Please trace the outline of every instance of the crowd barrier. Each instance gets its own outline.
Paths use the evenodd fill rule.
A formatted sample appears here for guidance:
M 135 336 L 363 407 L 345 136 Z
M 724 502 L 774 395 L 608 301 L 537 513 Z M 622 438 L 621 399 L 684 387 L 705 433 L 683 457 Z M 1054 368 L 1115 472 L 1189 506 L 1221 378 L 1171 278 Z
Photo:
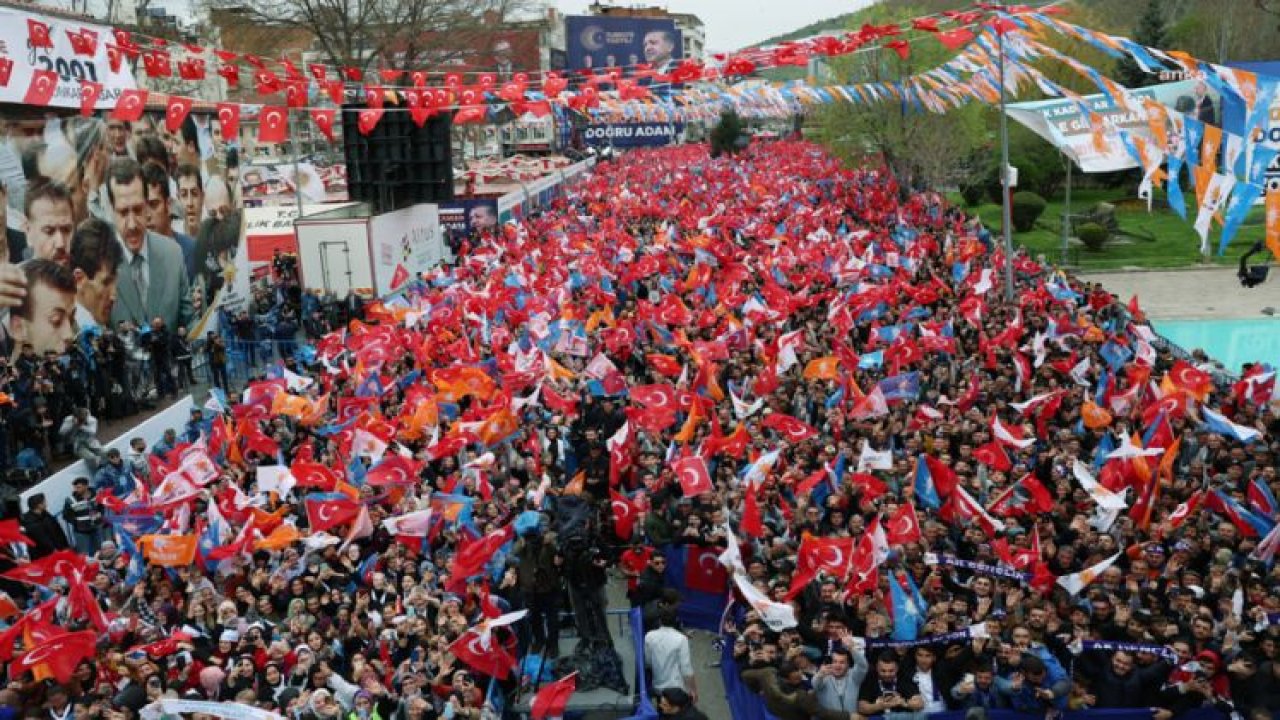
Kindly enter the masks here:
M 190 409 L 196 406 L 194 399 L 189 394 L 167 408 L 151 416 L 122 434 L 116 440 L 103 445 L 103 451 L 114 448 L 126 454 L 130 440 L 135 437 L 143 438 L 149 448 L 159 441 L 166 429 L 171 428 L 180 431 L 190 418 Z M 92 473 L 84 460 L 78 460 L 21 493 L 21 511 L 26 512 L 28 497 L 43 492 L 50 512 L 56 514 L 61 512 L 64 502 L 71 494 L 73 481 L 78 477 L 92 477 Z

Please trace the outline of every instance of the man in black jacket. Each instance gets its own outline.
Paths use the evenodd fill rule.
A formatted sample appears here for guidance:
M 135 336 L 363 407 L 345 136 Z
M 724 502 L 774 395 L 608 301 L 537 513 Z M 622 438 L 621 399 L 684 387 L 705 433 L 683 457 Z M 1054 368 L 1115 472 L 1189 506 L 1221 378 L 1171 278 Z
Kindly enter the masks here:
M 31 560 L 37 560 L 59 550 L 68 548 L 70 545 L 65 533 L 55 517 L 47 512 L 44 493 L 35 493 L 28 499 L 28 512 L 21 517 L 20 522 L 23 531 L 35 544 L 30 550 Z

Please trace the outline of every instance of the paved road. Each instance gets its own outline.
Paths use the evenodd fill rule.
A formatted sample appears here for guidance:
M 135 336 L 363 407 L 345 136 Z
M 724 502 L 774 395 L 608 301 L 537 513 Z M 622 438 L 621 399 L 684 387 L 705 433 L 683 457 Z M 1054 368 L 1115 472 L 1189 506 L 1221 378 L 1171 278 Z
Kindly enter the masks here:
M 1125 302 L 1136 293 L 1144 313 L 1151 319 L 1236 319 L 1261 317 L 1263 308 L 1272 307 L 1280 310 L 1280 273 L 1274 272 L 1266 283 L 1251 289 L 1241 287 L 1234 268 L 1197 268 L 1188 270 L 1111 272 L 1088 273 L 1080 276 L 1083 280 L 1101 283 Z

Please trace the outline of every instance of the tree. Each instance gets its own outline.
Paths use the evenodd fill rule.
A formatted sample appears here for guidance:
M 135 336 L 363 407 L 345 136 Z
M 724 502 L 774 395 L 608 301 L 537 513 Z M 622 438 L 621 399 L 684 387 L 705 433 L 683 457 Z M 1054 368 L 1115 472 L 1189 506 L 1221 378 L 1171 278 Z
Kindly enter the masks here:
M 266 29 L 277 28 L 302 30 L 314 37 L 314 47 L 331 66 L 342 67 L 409 70 L 448 63 L 465 57 L 485 34 L 499 28 L 502 22 L 533 6 L 532 0 L 276 0 L 272 2 L 247 3 L 242 0 L 209 0 L 216 8 L 237 10 L 245 23 Z
M 731 109 L 722 113 L 720 120 L 710 135 L 710 147 L 712 156 L 716 157 L 722 154 L 734 154 L 740 149 L 737 144 L 742 134 L 742 125 L 741 120 L 735 111 Z
M 1166 19 L 1162 0 L 1150 0 L 1134 28 L 1131 39 L 1138 44 L 1157 49 L 1165 49 L 1167 41 L 1166 32 Z M 1115 79 L 1121 84 L 1131 89 L 1160 83 L 1158 75 L 1150 74 L 1144 71 L 1139 65 L 1127 56 L 1115 63 Z

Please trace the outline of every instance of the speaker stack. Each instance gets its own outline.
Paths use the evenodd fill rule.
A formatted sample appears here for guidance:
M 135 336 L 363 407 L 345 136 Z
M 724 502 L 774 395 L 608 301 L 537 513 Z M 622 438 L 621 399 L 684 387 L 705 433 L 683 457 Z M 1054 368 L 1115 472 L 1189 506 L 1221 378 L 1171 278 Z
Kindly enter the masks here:
M 403 100 L 397 105 L 390 105 L 370 135 L 362 135 L 358 128 L 359 111 L 366 108 L 365 103 L 343 105 L 342 126 L 349 198 L 353 200 L 368 202 L 376 215 L 421 203 L 439 203 L 454 199 L 451 134 L 452 113 L 434 115 L 420 127 L 414 123 Z

